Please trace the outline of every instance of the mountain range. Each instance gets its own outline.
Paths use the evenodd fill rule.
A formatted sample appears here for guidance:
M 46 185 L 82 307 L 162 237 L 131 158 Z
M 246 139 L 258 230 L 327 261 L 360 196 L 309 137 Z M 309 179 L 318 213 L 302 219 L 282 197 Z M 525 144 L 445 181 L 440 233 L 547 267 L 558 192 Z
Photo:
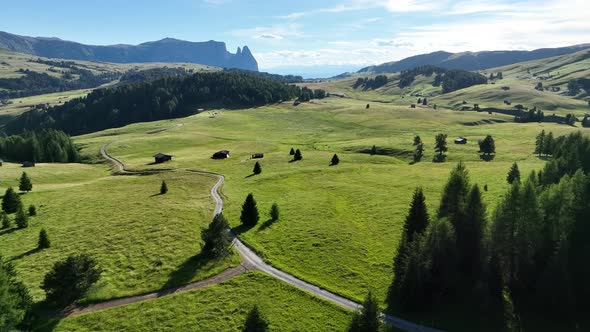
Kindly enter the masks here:
M 225 43 L 216 41 L 192 42 L 170 38 L 134 45 L 113 45 L 105 46 L 87 45 L 75 42 L 62 40 L 58 38 L 35 37 L 21 36 L 0 31 L 0 48 L 4 48 L 12 51 L 50 58 L 56 58 L 119 63 L 150 62 L 186 62 L 228 68 L 236 68 L 254 71 L 258 71 L 258 64 L 248 47 L 238 48 L 236 54 L 228 52 Z
M 409 57 L 399 61 L 389 62 L 378 65 L 366 67 L 359 70 L 358 73 L 379 73 L 398 72 L 411 69 L 423 65 L 432 65 L 449 69 L 478 70 L 483 70 L 526 61 L 536 60 L 573 53 L 590 48 L 590 44 L 583 44 L 579 45 L 557 48 L 546 48 L 529 51 L 492 51 L 470 52 L 453 53 L 441 51 Z

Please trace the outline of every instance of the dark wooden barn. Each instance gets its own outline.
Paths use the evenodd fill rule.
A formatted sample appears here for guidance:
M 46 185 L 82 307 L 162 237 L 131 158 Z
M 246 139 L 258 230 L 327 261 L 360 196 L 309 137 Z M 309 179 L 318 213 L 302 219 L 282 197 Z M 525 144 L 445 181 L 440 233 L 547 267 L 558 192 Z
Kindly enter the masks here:
M 227 150 L 222 150 L 213 154 L 212 158 L 215 159 L 225 159 L 230 157 L 230 152 Z
M 172 157 L 173 156 L 162 153 L 157 153 L 159 154 L 154 155 L 155 161 L 156 164 L 163 163 L 172 160 Z
M 454 143 L 457 144 L 467 144 L 467 139 L 462 137 L 458 137 L 460 138 L 455 139 Z
M 35 167 L 35 163 L 30 161 L 26 161 L 22 163 L 22 167 Z
M 256 154 L 252 154 L 251 158 L 254 159 L 259 159 L 264 158 L 264 154 L 262 153 L 254 153 Z

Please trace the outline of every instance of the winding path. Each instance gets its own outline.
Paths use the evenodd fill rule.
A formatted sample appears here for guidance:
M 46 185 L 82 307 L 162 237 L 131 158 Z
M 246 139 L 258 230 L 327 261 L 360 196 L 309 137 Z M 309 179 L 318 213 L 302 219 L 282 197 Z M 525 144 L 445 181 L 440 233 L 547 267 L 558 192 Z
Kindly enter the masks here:
M 238 267 L 228 269 L 217 275 L 207 279 L 172 289 L 154 292 L 142 295 L 108 301 L 84 307 L 72 309 L 66 316 L 77 315 L 156 298 L 171 294 L 198 288 L 222 282 L 241 274 L 246 271 L 256 269 L 264 272 L 291 285 L 350 310 L 356 310 L 360 308 L 360 304 L 304 281 L 292 275 L 273 267 L 265 262 L 253 251 L 244 244 L 238 237 L 234 236 L 233 245 L 243 258 L 242 264 Z M 416 332 L 442 332 L 439 330 L 416 324 L 388 314 L 382 314 L 383 320 L 401 330 Z M 224 175 L 203 171 L 190 169 L 185 171 L 211 176 L 217 178 L 217 182 L 211 189 L 211 195 L 215 201 L 214 215 L 222 212 L 224 203 L 219 193 L 219 189 L 224 181 Z M 124 163 L 108 154 L 107 149 L 110 143 L 101 147 L 100 151 L 103 157 L 109 161 L 117 168 L 118 172 L 131 174 L 139 172 L 127 170 Z

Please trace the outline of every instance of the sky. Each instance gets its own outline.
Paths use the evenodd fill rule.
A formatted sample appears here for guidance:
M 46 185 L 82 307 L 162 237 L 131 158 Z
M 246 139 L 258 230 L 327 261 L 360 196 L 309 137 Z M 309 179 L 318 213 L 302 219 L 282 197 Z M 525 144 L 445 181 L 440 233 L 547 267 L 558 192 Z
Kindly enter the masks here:
M 258 62 L 261 70 L 283 74 L 292 73 L 318 77 L 350 71 L 369 65 L 398 60 L 408 56 L 442 50 L 453 52 L 491 50 L 525 50 L 590 43 L 590 0 L 312 0 L 142 0 L 103 0 L 99 1 L 71 0 L 24 0 L 14 1 L 2 0 L 2 18 L 0 22 L 0 31 L 30 36 L 56 37 L 92 45 L 137 44 L 169 37 L 192 41 L 216 40 L 225 42 L 232 53 L 240 46 L 248 45 Z

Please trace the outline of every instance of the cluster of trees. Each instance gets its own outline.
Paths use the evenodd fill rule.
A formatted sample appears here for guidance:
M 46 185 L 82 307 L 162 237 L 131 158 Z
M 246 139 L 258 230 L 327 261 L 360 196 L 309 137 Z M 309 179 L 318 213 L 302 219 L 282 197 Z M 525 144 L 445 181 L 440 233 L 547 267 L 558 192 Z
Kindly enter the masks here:
M 586 114 L 581 122 L 581 125 L 585 128 L 586 128 L 590 127 L 590 117 L 587 115 Z
M 228 108 L 237 107 L 241 108 L 257 106 L 297 98 L 302 90 L 298 87 L 238 72 L 216 72 L 214 73 L 198 73 L 191 76 L 166 78 L 149 82 L 95 90 L 85 97 L 71 100 L 62 105 L 52 107 L 45 111 L 33 110 L 25 113 L 6 124 L 6 130 L 14 134 L 26 129 L 51 128 L 62 130 L 72 135 L 81 134 L 122 126 L 135 122 L 152 121 L 186 116 L 194 113 L 195 107 L 209 105 Z
M 18 98 L 35 95 L 65 91 L 79 89 L 93 88 L 112 81 L 119 77 L 121 73 L 115 72 L 107 72 L 96 75 L 90 71 L 72 66 L 62 77 L 58 77 L 52 76 L 46 73 L 41 73 L 25 69 L 20 69 L 21 77 L 11 78 L 0 78 L 0 99 L 7 98 Z M 74 79 L 73 75 L 77 75 L 77 79 Z
M 227 70 L 227 68 L 223 71 L 230 72 L 240 72 L 255 76 L 261 78 L 268 79 L 283 83 L 300 83 L 304 82 L 303 77 L 298 75 L 287 75 L 273 74 L 265 72 L 258 72 L 232 68 Z
M 523 108 L 518 108 L 516 109 L 520 111 L 521 115 L 519 115 L 515 116 L 515 122 L 525 123 L 532 122 L 543 122 L 545 116 L 543 111 L 542 111 L 536 107 L 532 108 L 533 109 L 528 110 L 528 112 L 523 111 L 524 106 L 520 105 Z
M 490 73 L 489 78 L 491 80 L 497 79 L 498 80 L 503 79 L 503 74 L 502 72 L 498 72 L 495 76 L 494 73 Z
M 574 79 L 569 81 L 567 86 L 569 94 L 572 96 L 577 96 L 580 92 L 580 90 L 584 90 L 586 93 L 590 93 L 590 79 L 588 78 L 577 78 L 579 79 Z
M 484 306 L 490 312 L 501 312 L 502 299 L 509 296 L 517 310 L 531 310 L 539 313 L 571 318 L 590 309 L 590 287 L 587 282 L 590 277 L 590 269 L 586 263 L 590 250 L 586 240 L 590 235 L 590 221 L 587 217 L 590 212 L 590 159 L 590 140 L 578 133 L 556 139 L 554 155 L 539 175 L 532 172 L 522 184 L 517 165 L 513 165 L 506 179 L 513 184 L 489 218 L 479 187 L 470 183 L 468 171 L 461 163 L 452 171 L 443 192 L 437 213 L 434 217 L 428 213 L 423 192 L 419 187 L 414 194 L 394 263 L 394 279 L 388 294 L 389 310 L 412 311 L 424 311 L 440 309 L 447 305 Z
M 177 77 L 186 76 L 193 73 L 193 69 L 187 70 L 182 67 L 163 67 L 161 68 L 153 68 L 141 70 L 134 70 L 136 69 L 129 70 L 122 75 L 119 80 L 122 83 L 126 84 L 147 82 L 156 80 L 161 79 L 165 77 Z
M 7 229 L 11 227 L 11 223 L 8 215 L 15 213 L 14 221 L 18 229 L 28 228 L 28 220 L 29 216 L 36 216 L 36 208 L 34 205 L 30 205 L 28 209 L 28 214 L 26 214 L 19 194 L 11 187 L 8 187 L 2 199 L 1 229 Z M 22 192 L 31 192 L 33 185 L 27 173 L 23 172 L 19 182 L 19 190 Z
M 328 97 L 329 95 L 325 90 L 321 89 L 316 89 L 312 90 L 306 87 L 303 87 L 300 92 L 297 100 L 301 102 L 306 102 L 311 100 L 312 99 L 322 99 Z
M 356 82 L 352 85 L 354 89 L 361 88 L 364 90 L 376 89 L 385 85 L 388 81 L 388 79 L 386 75 L 378 75 L 374 78 L 367 78 L 369 77 L 362 78 L 358 78 Z
M 577 121 L 577 119 L 574 115 L 570 113 L 571 114 L 567 114 L 564 120 L 564 123 L 571 126 L 574 126 Z
M 475 85 L 487 83 L 487 78 L 481 74 L 462 70 L 450 70 L 430 65 L 426 65 L 424 66 L 420 66 L 413 69 L 401 72 L 399 86 L 403 88 L 410 86 L 414 81 L 417 76 L 422 75 L 429 77 L 436 73 L 432 86 L 442 86 L 442 93 L 448 93 Z
M 535 148 L 534 153 L 540 156 L 544 156 L 542 155 L 548 156 L 552 155 L 556 147 L 556 140 L 552 132 L 547 133 L 543 129 L 536 137 L 535 144 Z
M 61 131 L 50 129 L 39 129 L 41 130 L 26 131 L 21 134 L 4 137 L 0 137 L 0 155 L 7 160 L 15 161 L 50 162 L 59 162 L 63 163 L 74 162 L 78 162 L 80 158 L 78 149 L 68 135 Z

